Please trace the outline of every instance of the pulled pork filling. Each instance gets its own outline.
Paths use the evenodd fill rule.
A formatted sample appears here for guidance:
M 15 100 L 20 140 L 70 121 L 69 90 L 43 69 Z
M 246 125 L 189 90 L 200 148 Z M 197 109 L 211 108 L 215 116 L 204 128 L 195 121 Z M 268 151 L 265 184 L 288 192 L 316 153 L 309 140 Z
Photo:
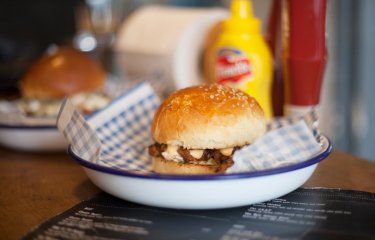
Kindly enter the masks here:
M 234 152 L 241 147 L 228 148 L 224 149 L 194 149 L 194 150 L 181 147 L 163 144 L 156 143 L 148 147 L 149 154 L 154 157 L 161 157 L 170 160 L 179 162 L 196 164 L 207 165 L 214 165 L 229 164 L 229 165 L 233 164 L 232 156 Z

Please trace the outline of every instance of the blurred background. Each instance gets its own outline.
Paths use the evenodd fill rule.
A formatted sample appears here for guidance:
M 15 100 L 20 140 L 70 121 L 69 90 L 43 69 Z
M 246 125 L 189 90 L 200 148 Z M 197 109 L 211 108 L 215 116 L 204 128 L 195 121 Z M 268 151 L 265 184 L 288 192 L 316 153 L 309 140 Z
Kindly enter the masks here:
M 0 97 L 18 95 L 18 82 L 32 62 L 41 55 L 52 45 L 72 45 L 87 52 L 100 61 L 105 60 L 107 70 L 115 75 L 122 71 L 111 62 L 113 55 L 113 46 L 122 23 L 136 10 L 144 5 L 157 4 L 172 6 L 197 7 L 201 8 L 214 7 L 227 9 L 231 1 L 225 0 L 219 1 L 207 0 L 203 1 L 193 0 L 114 0 L 110 1 L 100 0 L 70 0 L 60 1 L 38 0 L 29 1 L 17 0 L 2 0 L 0 4 Z M 327 0 L 326 31 L 328 58 L 323 81 L 320 104 L 321 112 L 321 127 L 323 132 L 330 137 L 336 149 L 351 153 L 375 161 L 375 105 L 373 99 L 375 88 L 375 14 L 375 1 L 369 0 Z M 254 14 L 262 21 L 262 30 L 265 35 L 272 0 L 253 0 Z M 162 36 L 166 29 L 156 29 L 155 38 Z M 108 15 L 102 16 L 106 11 L 110 11 L 112 21 L 106 22 Z M 102 2 L 112 2 L 111 9 Z M 153 22 L 146 24 L 152 28 Z

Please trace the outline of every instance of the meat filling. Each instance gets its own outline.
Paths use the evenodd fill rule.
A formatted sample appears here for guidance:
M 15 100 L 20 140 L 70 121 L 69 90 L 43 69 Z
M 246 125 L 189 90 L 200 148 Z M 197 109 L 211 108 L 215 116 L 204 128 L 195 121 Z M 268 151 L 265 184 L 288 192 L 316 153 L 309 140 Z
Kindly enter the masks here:
M 230 155 L 225 155 L 219 150 L 221 149 L 205 149 L 203 152 L 202 156 L 200 158 L 196 158 L 191 155 L 190 150 L 182 147 L 179 147 L 177 150 L 178 154 L 182 157 L 184 163 L 203 164 L 215 165 L 216 164 L 233 164 L 233 162 L 232 157 L 234 152 L 240 148 L 241 147 L 234 147 Z M 166 151 L 168 147 L 167 144 L 162 144 L 156 143 L 148 147 L 149 153 L 150 155 L 154 157 L 163 157 L 162 153 Z

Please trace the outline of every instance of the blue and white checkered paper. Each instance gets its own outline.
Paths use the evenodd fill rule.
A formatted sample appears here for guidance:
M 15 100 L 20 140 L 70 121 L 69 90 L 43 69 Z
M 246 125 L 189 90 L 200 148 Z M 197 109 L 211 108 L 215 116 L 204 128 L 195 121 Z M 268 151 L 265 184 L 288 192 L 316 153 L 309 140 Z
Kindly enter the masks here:
M 316 154 L 321 150 L 321 146 L 318 142 L 312 131 L 308 127 L 305 121 L 302 119 L 296 122 L 290 120 L 289 125 L 283 126 L 268 132 L 261 138 L 252 144 L 245 147 L 235 152 L 233 157 L 235 164 L 226 172 L 230 173 L 243 172 L 245 169 L 249 171 L 258 171 L 285 166 L 300 162 L 308 159 L 312 156 Z
M 149 84 L 142 83 L 129 90 L 117 98 L 106 108 L 84 120 L 67 99 L 62 106 L 57 121 L 57 126 L 70 142 L 73 151 L 83 159 L 102 166 L 145 174 L 152 174 L 151 159 L 148 153 L 148 146 L 152 144 L 151 131 L 151 125 L 154 114 L 161 102 Z M 307 125 L 313 126 L 315 121 L 306 121 L 311 124 L 306 124 L 304 120 L 293 120 L 280 118 L 270 123 L 268 133 L 256 142 L 237 151 L 234 156 L 235 164 L 226 172 L 230 173 L 256 171 L 292 164 L 306 160 L 320 151 L 321 147 L 314 133 Z
M 148 155 L 147 147 L 152 143 L 151 134 L 150 136 L 152 119 L 157 108 L 161 102 L 149 84 L 143 83 L 129 90 L 114 100 L 110 105 L 86 119 L 85 119 L 78 113 L 67 99 L 64 101 L 57 119 L 57 124 L 58 128 L 70 142 L 73 151 L 83 159 L 99 165 L 119 169 L 130 171 L 147 172 L 151 172 L 151 160 Z

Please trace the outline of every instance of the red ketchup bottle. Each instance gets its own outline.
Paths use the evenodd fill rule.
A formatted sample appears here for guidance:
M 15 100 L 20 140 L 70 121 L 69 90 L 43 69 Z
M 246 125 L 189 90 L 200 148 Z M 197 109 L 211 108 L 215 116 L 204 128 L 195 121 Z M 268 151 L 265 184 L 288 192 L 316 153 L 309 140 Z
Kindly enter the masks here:
M 272 96 L 272 107 L 273 113 L 275 117 L 283 116 L 284 106 L 284 89 L 282 55 L 282 40 L 281 36 L 282 28 L 281 20 L 282 12 L 281 10 L 282 0 L 273 0 L 270 11 L 270 15 L 268 21 L 267 29 L 266 34 L 266 40 L 268 44 L 272 54 L 273 60 L 273 71 L 272 90 L 271 88 Z
M 283 6 L 284 15 L 285 19 L 282 20 L 286 23 L 283 30 L 284 52 L 284 65 L 285 89 L 285 107 L 284 111 L 287 116 L 301 116 L 310 111 L 317 111 L 319 105 L 322 80 L 327 58 L 325 36 L 326 0 L 287 0 Z

